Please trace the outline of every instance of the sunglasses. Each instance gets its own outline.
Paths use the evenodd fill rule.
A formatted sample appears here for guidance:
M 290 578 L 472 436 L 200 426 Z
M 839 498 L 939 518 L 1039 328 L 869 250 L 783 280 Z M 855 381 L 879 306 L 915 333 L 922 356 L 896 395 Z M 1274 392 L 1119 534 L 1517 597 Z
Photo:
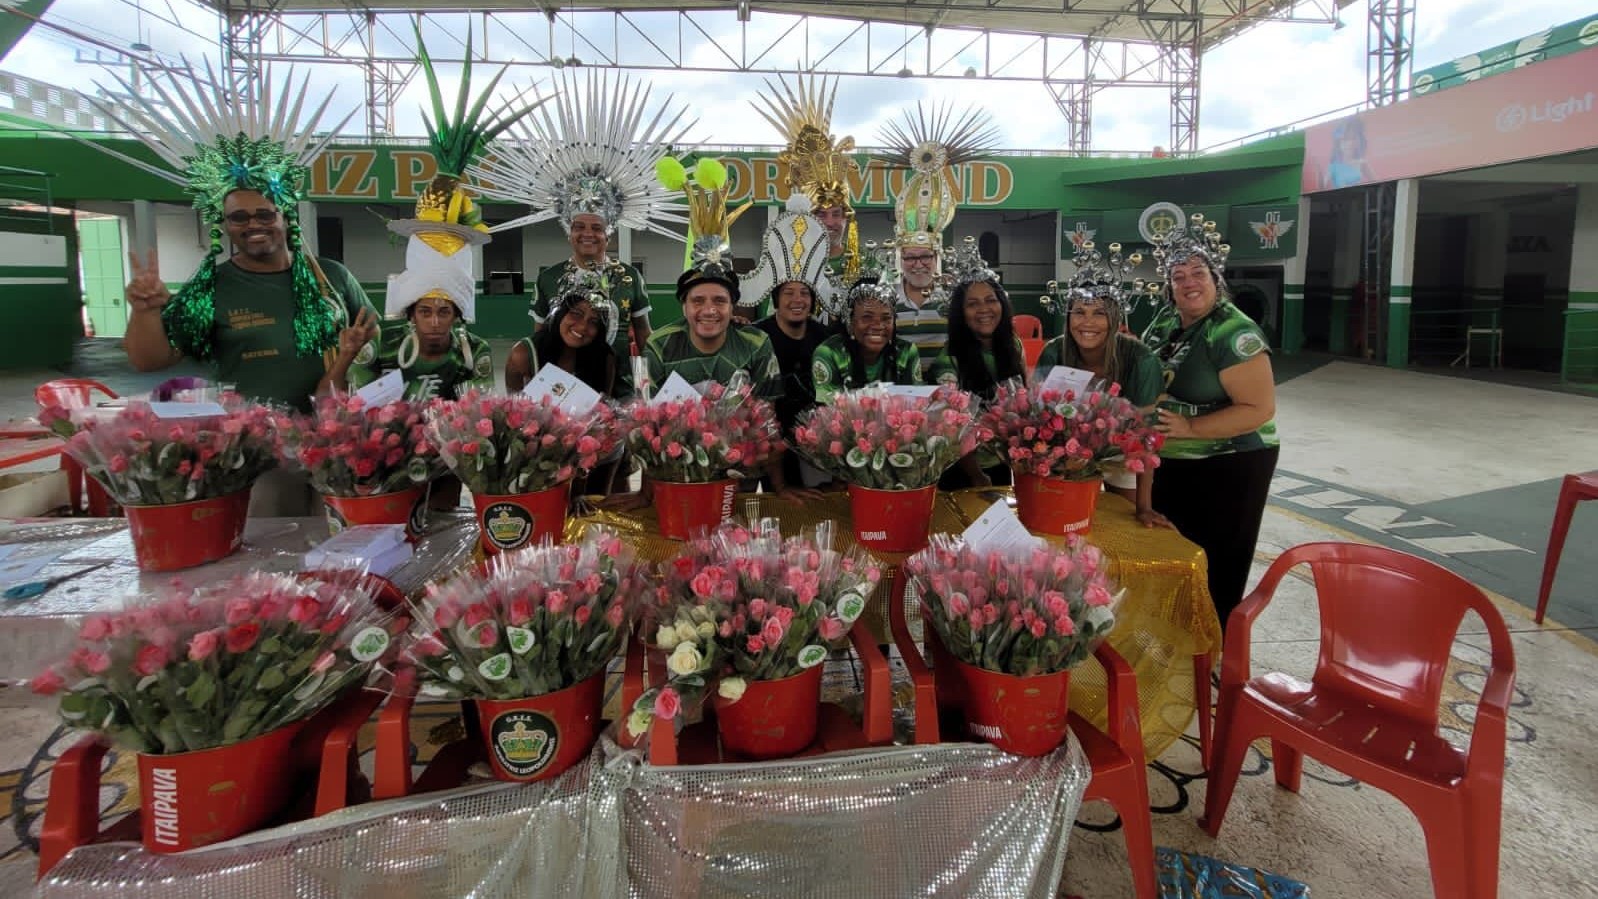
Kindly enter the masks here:
M 275 223 L 278 217 L 278 211 L 266 209 L 258 209 L 252 212 L 243 210 L 236 210 L 226 215 L 226 219 L 229 223 L 237 225 L 246 225 L 252 222 L 263 225 L 269 225 Z

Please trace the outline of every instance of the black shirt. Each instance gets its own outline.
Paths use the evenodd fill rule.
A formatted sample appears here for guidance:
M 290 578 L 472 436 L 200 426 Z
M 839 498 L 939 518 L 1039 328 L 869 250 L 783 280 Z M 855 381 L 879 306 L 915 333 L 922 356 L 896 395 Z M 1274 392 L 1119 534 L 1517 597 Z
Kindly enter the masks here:
M 799 415 L 814 404 L 814 388 L 811 376 L 811 365 L 814 351 L 828 336 L 827 330 L 812 319 L 807 320 L 805 335 L 799 339 L 790 338 L 781 328 L 773 315 L 756 322 L 754 326 L 765 332 L 769 337 L 780 368 L 783 386 L 783 396 L 775 402 L 775 410 L 785 433 L 791 431 Z

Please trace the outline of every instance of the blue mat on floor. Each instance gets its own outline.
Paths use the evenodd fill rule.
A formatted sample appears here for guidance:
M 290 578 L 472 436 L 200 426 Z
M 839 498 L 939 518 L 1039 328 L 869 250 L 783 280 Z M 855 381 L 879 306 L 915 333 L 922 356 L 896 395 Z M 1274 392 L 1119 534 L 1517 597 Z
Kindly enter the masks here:
M 1310 892 L 1308 886 L 1292 879 L 1205 856 L 1162 847 L 1155 850 L 1160 899 L 1308 899 Z

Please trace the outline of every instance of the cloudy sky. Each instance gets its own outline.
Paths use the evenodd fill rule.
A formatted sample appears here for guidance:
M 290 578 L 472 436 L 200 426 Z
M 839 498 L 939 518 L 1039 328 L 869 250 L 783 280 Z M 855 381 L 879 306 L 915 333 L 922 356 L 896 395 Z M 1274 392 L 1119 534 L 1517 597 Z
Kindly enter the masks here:
M 1200 147 L 1233 140 L 1362 101 L 1365 91 L 1365 3 L 1358 2 L 1341 13 L 1346 26 L 1278 24 L 1263 25 L 1207 54 L 1202 61 Z M 1001 146 L 1016 149 L 1059 149 L 1065 144 L 1066 124 L 1045 87 L 1021 82 L 845 77 L 841 81 L 834 131 L 853 134 L 860 144 L 875 144 L 881 125 L 918 100 L 987 105 L 1002 135 Z M 1420 69 L 1591 14 L 1590 0 L 1424 0 L 1417 4 L 1415 69 Z M 57 0 L 45 19 L 120 48 L 140 39 L 165 58 L 216 56 L 217 16 L 189 0 Z M 637 73 L 657 86 L 657 95 L 673 92 L 700 117 L 692 137 L 714 144 L 771 144 L 779 137 L 749 106 L 763 76 L 688 72 Z M 1142 150 L 1169 143 L 1167 91 L 1136 88 L 1100 91 L 1094 105 L 1094 149 L 1107 151 Z M 37 26 L 0 63 L 0 69 L 90 92 L 97 80 L 109 83 L 105 68 L 77 63 L 81 55 L 113 59 L 115 54 Z M 350 109 L 364 97 L 359 70 L 349 66 L 310 66 L 313 83 L 337 86 L 334 108 Z M 435 56 L 460 56 L 466 18 L 458 16 L 430 21 L 424 33 Z M 419 109 L 426 92 L 417 78 L 401 101 L 398 124 L 400 134 L 421 134 Z M 544 51 L 552 40 L 542 15 L 534 14 L 512 24 L 528 43 Z M 748 32 L 751 47 L 771 40 L 789 26 L 783 18 L 757 15 Z M 490 33 L 490 51 L 498 58 L 532 58 L 529 51 L 503 30 Z M 585 36 L 604 47 L 611 43 L 609 17 L 579 22 Z M 811 30 L 813 44 L 848 32 L 854 25 L 816 21 Z M 737 46 L 736 24 L 730 14 L 700 20 Z M 594 57 L 564 29 L 552 38 L 558 53 Z M 859 69 L 864 47 L 847 44 L 828 63 Z M 645 22 L 667 46 L 677 43 L 671 16 Z M 548 82 L 547 69 L 517 68 L 506 79 L 511 83 Z M 712 64 L 720 52 L 704 40 L 689 45 L 689 58 Z M 924 65 L 925 48 L 918 43 L 904 62 Z M 384 34 L 379 50 L 398 53 L 401 42 Z M 457 73 L 444 66 L 443 79 L 450 89 Z M 881 61 L 881 34 L 872 48 Z M 941 57 L 944 44 L 934 43 L 934 57 Z M 979 58 L 958 61 L 980 66 Z M 1003 105 L 992 101 L 1002 91 Z

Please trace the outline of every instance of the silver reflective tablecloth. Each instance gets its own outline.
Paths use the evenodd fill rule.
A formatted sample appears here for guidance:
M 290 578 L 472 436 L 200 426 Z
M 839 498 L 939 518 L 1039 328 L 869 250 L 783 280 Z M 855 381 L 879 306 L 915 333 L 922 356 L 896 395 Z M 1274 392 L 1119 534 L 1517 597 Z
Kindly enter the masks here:
M 173 583 L 198 586 L 252 570 L 289 572 L 301 568 L 305 552 L 330 536 L 325 518 L 254 518 L 247 522 L 242 549 L 215 563 L 175 572 L 148 573 L 138 570 L 125 519 L 65 519 L 28 522 L 0 521 L 0 544 L 16 545 L 15 557 L 38 555 L 55 559 L 33 579 L 42 580 L 71 573 L 101 561 L 112 564 L 60 584 L 35 599 L 19 601 L 0 600 L 0 681 L 28 679 L 72 650 L 73 639 L 84 616 L 120 607 L 132 595 Z M 478 535 L 473 517 L 467 513 L 431 513 L 427 535 L 418 543 L 414 557 L 389 577 L 407 595 L 469 559 Z
M 804 897 L 808 899 L 933 896 L 1005 899 L 1054 897 L 1064 864 L 1067 842 L 1091 772 L 1074 740 L 1051 756 L 1024 760 L 978 744 L 883 748 L 782 762 L 665 768 L 643 765 L 639 755 L 603 740 L 589 759 L 551 782 L 531 785 L 490 784 L 363 806 L 180 855 L 151 855 L 132 843 L 91 846 L 73 851 L 39 886 L 36 896 L 52 899 L 195 899 L 481 897 Z

